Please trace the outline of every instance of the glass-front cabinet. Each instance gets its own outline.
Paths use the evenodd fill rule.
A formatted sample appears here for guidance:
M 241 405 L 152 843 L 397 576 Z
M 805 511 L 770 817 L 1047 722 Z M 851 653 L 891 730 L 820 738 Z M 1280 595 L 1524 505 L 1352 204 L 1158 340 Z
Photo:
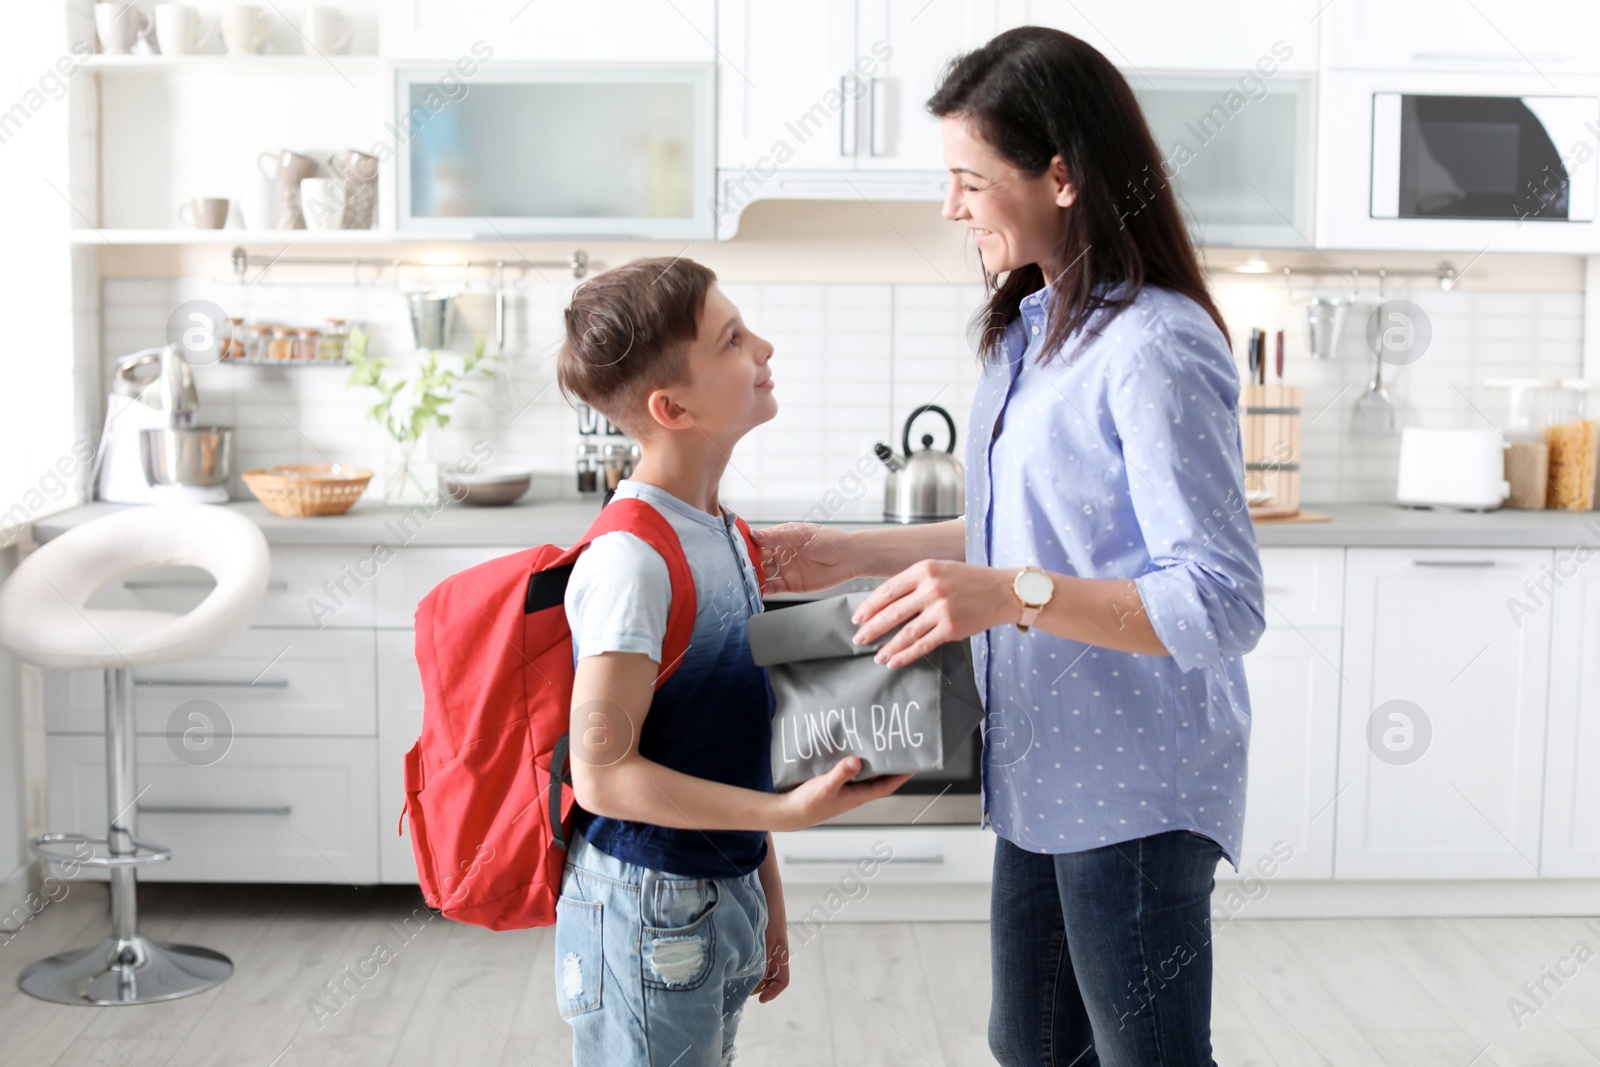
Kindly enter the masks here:
M 1125 191 L 1122 211 L 1136 211 L 1162 180 L 1173 184 L 1196 242 L 1209 246 L 1312 247 L 1313 81 L 1309 76 L 1278 71 L 1271 75 L 1215 75 L 1142 74 L 1129 70 L 1128 78 L 1138 97 L 1162 157 L 1162 174 Z
M 488 236 L 552 236 L 708 239 L 714 235 L 714 69 L 711 64 L 515 65 L 484 69 L 468 82 L 446 67 L 411 67 L 396 71 L 398 225 L 401 230 Z

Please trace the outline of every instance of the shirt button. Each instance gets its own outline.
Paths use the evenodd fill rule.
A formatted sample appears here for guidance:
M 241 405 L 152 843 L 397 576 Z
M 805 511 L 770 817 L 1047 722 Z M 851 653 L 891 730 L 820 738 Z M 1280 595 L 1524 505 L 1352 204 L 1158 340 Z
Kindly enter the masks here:
M 1032 334 L 1036 336 L 1039 335 L 1040 331 L 1039 327 L 1036 325 L 1032 327 Z

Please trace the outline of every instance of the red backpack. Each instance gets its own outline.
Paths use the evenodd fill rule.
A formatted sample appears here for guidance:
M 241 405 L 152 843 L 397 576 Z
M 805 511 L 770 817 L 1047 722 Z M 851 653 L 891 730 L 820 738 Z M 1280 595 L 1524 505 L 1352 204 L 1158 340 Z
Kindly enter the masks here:
M 422 599 L 415 614 L 415 650 L 425 698 L 421 737 L 404 758 L 406 800 L 419 881 L 426 903 L 449 919 L 497 930 L 553 925 L 565 859 L 567 824 L 573 802 L 567 763 L 568 732 L 574 675 L 572 637 L 562 602 L 573 564 L 592 539 L 615 529 L 632 532 L 654 547 L 667 562 L 672 594 L 657 689 L 671 676 L 688 645 L 696 610 L 694 582 L 676 532 L 653 506 L 637 498 L 617 497 L 605 505 L 582 539 L 568 549 L 546 544 L 492 560 L 451 576 Z M 760 553 L 743 519 L 736 519 L 761 585 L 765 585 Z

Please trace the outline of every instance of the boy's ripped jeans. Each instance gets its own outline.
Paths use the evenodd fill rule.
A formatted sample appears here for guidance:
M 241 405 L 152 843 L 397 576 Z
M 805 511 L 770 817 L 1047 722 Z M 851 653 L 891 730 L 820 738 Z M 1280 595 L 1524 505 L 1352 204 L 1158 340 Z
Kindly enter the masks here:
M 561 1013 L 572 1027 L 575 1067 L 635 1065 L 642 1067 L 717 1067 L 732 1062 L 735 1032 L 743 1009 L 764 971 L 767 906 L 757 872 L 726 879 L 684 877 L 642 867 L 610 856 L 574 834 L 564 873 L 555 932 L 555 988 Z

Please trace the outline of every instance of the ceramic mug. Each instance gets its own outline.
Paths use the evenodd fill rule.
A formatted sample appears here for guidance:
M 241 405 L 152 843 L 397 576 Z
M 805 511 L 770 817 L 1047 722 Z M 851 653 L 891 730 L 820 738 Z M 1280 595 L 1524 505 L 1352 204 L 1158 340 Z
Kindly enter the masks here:
M 379 160 L 374 156 L 352 148 L 328 157 L 327 162 L 330 174 L 350 182 L 371 182 L 376 180 L 379 168 Z
M 314 175 L 318 167 L 316 160 L 287 149 L 278 152 L 264 151 L 257 157 L 258 168 L 262 174 L 270 180 L 276 180 L 296 185 L 303 179 Z
M 165 3 L 155 6 L 155 33 L 162 55 L 181 55 L 194 53 L 210 41 L 215 32 L 215 22 L 206 23 L 205 30 L 201 32 L 202 21 L 196 8 L 184 4 Z
M 349 48 L 352 36 L 349 20 L 338 8 L 323 6 L 310 6 L 305 9 L 302 28 L 305 52 L 310 55 L 342 54 Z
M 222 229 L 226 222 L 229 206 L 229 199 L 223 198 L 194 197 L 180 205 L 177 212 L 179 220 L 182 224 L 199 229 Z
M 299 184 L 301 203 L 306 226 L 310 230 L 335 230 L 342 229 L 347 187 L 341 178 L 303 178 Z
M 94 8 L 95 24 L 102 51 L 107 54 L 129 54 L 136 40 L 146 37 L 152 32 L 153 24 L 149 16 L 130 1 L 125 3 L 95 3 Z
M 248 4 L 231 4 L 223 9 L 220 19 L 222 35 L 228 53 L 232 55 L 249 55 L 258 53 L 270 34 L 272 26 L 271 16 L 261 7 Z

